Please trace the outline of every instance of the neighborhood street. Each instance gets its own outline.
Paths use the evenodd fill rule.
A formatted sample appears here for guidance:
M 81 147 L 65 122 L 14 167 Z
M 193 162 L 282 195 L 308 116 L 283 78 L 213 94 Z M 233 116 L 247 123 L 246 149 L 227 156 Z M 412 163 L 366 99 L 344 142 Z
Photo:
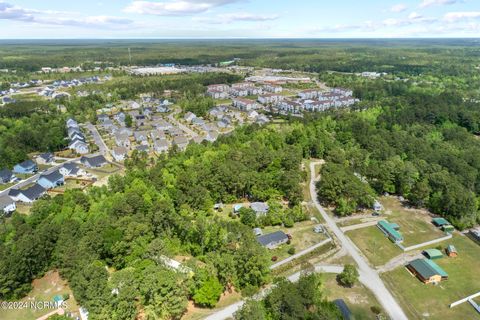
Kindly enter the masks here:
M 270 266 L 271 271 L 272 270 L 290 262 L 306 254 L 307 254 L 331 241 L 331 237 L 320 242 L 301 251 L 293 255 L 274 264 Z
M 392 320 L 406 320 L 408 319 L 402 309 L 388 289 L 385 286 L 378 274 L 368 263 L 363 257 L 356 246 L 353 243 L 340 229 L 336 224 L 332 217 L 330 217 L 318 201 L 316 194 L 316 182 L 315 165 L 320 163 L 318 162 L 310 162 L 310 169 L 311 174 L 310 185 L 310 192 L 312 200 L 315 206 L 321 214 L 329 228 L 331 229 L 342 245 L 357 263 L 360 276 L 360 280 L 365 286 L 371 290 Z
M 175 119 L 175 115 L 181 112 L 181 109 L 177 108 L 176 110 L 169 115 L 168 114 L 168 118 L 171 122 L 193 138 L 197 137 L 198 135 L 197 133 L 192 130 Z
M 48 174 L 58 169 L 64 165 L 64 164 L 76 161 L 80 159 L 81 158 L 74 158 L 66 161 L 57 165 L 53 166 L 42 172 L 39 172 L 32 176 L 27 178 L 27 179 L 21 181 L 16 184 L 5 189 L 1 191 L 0 192 L 0 196 L 7 195 L 8 195 L 10 189 L 16 189 L 21 188 L 36 181 L 40 176 L 42 174 Z
M 97 129 L 94 125 L 89 122 L 89 123 L 86 124 L 87 129 L 89 130 L 92 135 L 93 139 L 95 143 L 99 148 L 99 152 L 103 155 L 108 155 L 109 151 L 108 153 L 109 150 L 103 139 L 99 133 Z

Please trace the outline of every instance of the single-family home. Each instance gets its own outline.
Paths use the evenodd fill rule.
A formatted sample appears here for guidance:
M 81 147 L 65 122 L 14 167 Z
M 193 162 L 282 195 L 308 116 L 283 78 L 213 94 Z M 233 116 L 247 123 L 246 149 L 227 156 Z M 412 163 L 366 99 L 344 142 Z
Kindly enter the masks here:
M 61 167 L 59 169 L 60 174 L 61 174 L 65 177 L 77 177 L 81 176 L 86 175 L 86 172 L 82 169 L 80 169 L 76 164 L 69 162 L 71 163 L 66 163 Z
M 5 169 L 0 170 L 0 184 L 4 184 L 9 183 L 16 179 L 15 175 L 10 170 L 5 168 Z
M 178 135 L 173 138 L 173 144 L 179 148 L 177 149 L 184 150 L 187 148 L 187 147 L 189 143 L 189 139 L 186 136 L 182 135 Z
M 81 154 L 85 154 L 89 153 L 89 148 L 87 143 L 79 139 L 75 139 L 69 144 L 68 148 L 75 151 L 76 153 Z
M 267 203 L 263 202 L 254 202 L 250 204 L 250 208 L 256 213 L 257 217 L 266 215 L 268 213 L 269 209 L 269 207 Z
M 122 146 L 116 146 L 118 147 L 114 147 L 111 152 L 112 156 L 115 160 L 116 161 L 124 161 L 127 156 L 128 150 L 128 149 Z
M 136 142 L 140 143 L 148 140 L 148 132 L 146 131 L 136 131 L 132 134 L 134 134 L 134 139 L 135 137 Z
M 159 153 L 166 152 L 168 151 L 169 147 L 168 141 L 165 139 L 160 139 L 155 141 L 153 147 L 155 151 L 155 152 Z
M 288 236 L 282 231 L 277 231 L 275 232 L 263 235 L 257 237 L 257 241 L 263 246 L 269 249 L 273 249 L 283 244 L 288 242 L 289 240 Z
M 89 168 L 96 168 L 101 167 L 107 164 L 108 163 L 104 156 L 102 155 L 96 155 L 98 156 L 93 156 L 89 157 L 85 156 L 81 157 L 80 162 L 84 165 Z
M 7 195 L 2 195 L 4 196 L 0 196 L 0 211 L 4 211 L 2 212 L 7 215 L 15 211 L 16 210 L 16 206 L 15 202 L 11 197 Z
M 37 164 L 41 164 L 45 165 L 46 164 L 50 164 L 54 161 L 54 157 L 53 153 L 42 153 L 37 156 L 36 159 Z
M 14 173 L 31 174 L 32 174 L 38 171 L 38 167 L 37 166 L 31 159 L 24 161 L 14 166 L 13 171 Z
M 205 137 L 205 141 L 206 140 L 210 142 L 214 142 L 218 139 L 219 133 L 218 131 L 208 131 Z
M 191 112 L 187 112 L 184 116 L 184 119 L 188 122 L 192 122 L 193 119 L 197 117 L 196 116 L 195 114 Z
M 40 185 L 36 183 L 36 184 L 33 185 L 26 189 L 10 189 L 9 194 L 8 194 L 14 201 L 18 201 L 26 203 L 32 203 L 40 198 L 46 193 L 46 189 L 44 188 Z
M 117 132 L 115 135 L 115 142 L 118 147 L 121 147 L 130 148 L 131 144 L 130 138 L 129 138 L 128 134 L 124 133 Z
M 43 174 L 38 178 L 37 183 L 47 190 L 50 189 L 60 186 L 64 184 L 64 176 L 58 171 L 60 170 L 56 170 L 48 174 Z

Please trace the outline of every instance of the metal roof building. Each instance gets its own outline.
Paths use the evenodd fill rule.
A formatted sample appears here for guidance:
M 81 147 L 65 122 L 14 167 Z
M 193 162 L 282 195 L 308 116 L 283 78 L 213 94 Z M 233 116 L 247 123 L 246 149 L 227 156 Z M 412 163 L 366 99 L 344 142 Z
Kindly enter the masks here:
M 439 227 L 446 225 L 450 225 L 450 224 L 446 219 L 439 217 L 441 218 L 433 218 L 432 220 L 433 224 Z
M 385 233 L 390 240 L 396 243 L 400 243 L 404 240 L 402 235 L 396 230 L 400 227 L 397 224 L 391 223 L 385 220 L 382 220 L 377 223 L 377 227 L 384 233 Z
M 275 231 L 275 232 L 263 235 L 257 237 L 257 241 L 263 246 L 267 248 L 272 249 L 284 243 L 288 242 L 288 236 L 282 231 Z
M 423 253 L 428 259 L 439 259 L 443 257 L 443 255 L 441 251 L 437 249 L 426 249 L 428 250 L 424 250 Z
M 442 281 L 448 279 L 448 274 L 439 266 L 431 260 L 425 259 L 417 259 L 412 261 L 407 265 L 407 269 L 417 276 L 422 282 L 427 283 L 437 283 Z

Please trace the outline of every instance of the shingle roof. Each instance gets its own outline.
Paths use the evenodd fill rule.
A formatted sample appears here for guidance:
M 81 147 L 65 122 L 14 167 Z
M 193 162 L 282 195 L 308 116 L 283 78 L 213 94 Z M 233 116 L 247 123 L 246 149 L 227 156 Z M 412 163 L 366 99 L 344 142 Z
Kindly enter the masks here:
M 277 231 L 272 233 L 271 233 L 260 236 L 257 237 L 257 241 L 262 245 L 264 246 L 268 245 L 272 243 L 280 242 L 288 239 L 288 236 L 282 231 Z
M 86 163 L 91 166 L 96 167 L 94 166 L 99 166 L 104 164 L 108 162 L 107 161 L 103 155 L 99 155 L 97 156 L 89 157 L 85 157 L 85 156 L 81 158 L 81 162 L 85 164 Z
M 59 170 L 56 170 L 48 174 L 43 174 L 39 177 L 41 178 L 45 178 L 49 181 L 51 182 L 55 182 L 59 180 L 63 179 L 63 177 L 60 173 Z
M 28 168 L 35 167 L 35 163 L 31 160 L 30 159 L 26 160 L 18 164 L 18 166 L 20 166 L 24 168 Z
M 250 206 L 252 210 L 254 210 L 256 212 L 260 212 L 264 213 L 268 212 L 269 208 L 268 204 L 267 204 L 263 202 L 252 202 Z
M 9 197 L 8 195 L 3 195 L 5 196 L 0 196 L 0 209 L 3 209 L 9 205 L 15 202 L 14 201 L 14 200 Z
M 46 192 L 46 190 L 42 186 L 38 184 L 34 184 L 34 185 L 28 188 L 23 190 L 17 189 L 11 189 L 9 193 L 10 196 L 16 196 L 20 194 L 22 194 L 29 199 L 33 200 L 39 198 L 42 194 Z
M 11 170 L 5 168 L 5 169 L 0 170 L 0 180 L 6 181 L 10 181 L 12 177 L 13 173 L 12 174 Z

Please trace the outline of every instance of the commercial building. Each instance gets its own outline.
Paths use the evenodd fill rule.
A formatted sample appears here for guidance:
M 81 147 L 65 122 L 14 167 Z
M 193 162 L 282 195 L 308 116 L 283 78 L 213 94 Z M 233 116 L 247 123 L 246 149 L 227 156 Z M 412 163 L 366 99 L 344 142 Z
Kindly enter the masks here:
M 442 281 L 448 279 L 448 274 L 439 266 L 431 260 L 425 259 L 417 259 L 412 261 L 407 265 L 407 269 L 423 282 L 427 284 L 430 283 L 438 283 Z
M 377 227 L 393 242 L 395 243 L 399 243 L 403 242 L 404 238 L 403 237 L 399 231 L 399 227 L 397 224 L 393 223 L 389 223 L 389 222 L 385 220 L 382 220 L 377 223 Z

